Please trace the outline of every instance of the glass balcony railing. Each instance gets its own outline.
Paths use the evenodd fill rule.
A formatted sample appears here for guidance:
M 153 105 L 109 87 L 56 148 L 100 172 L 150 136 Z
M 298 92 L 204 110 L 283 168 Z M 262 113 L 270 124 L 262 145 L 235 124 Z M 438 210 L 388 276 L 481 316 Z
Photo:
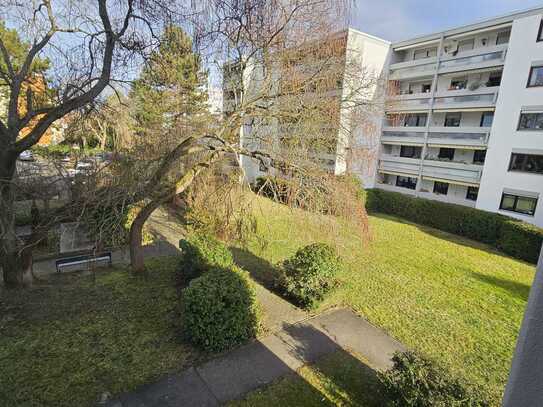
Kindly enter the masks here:
M 499 51 L 481 55 L 469 56 L 471 57 L 457 58 L 446 61 L 442 61 L 440 64 L 440 68 L 447 68 L 468 65 L 490 61 L 499 60 L 503 58 L 503 52 Z
M 491 105 L 495 103 L 495 93 L 489 94 L 464 95 L 459 96 L 437 97 L 435 100 L 435 105 L 450 104 L 476 103 L 478 103 Z

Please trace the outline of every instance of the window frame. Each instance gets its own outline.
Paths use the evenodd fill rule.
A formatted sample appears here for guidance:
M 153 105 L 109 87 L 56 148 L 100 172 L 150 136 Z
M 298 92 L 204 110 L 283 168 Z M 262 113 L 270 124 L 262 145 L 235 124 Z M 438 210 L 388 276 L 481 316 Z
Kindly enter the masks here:
M 521 111 L 519 117 L 518 125 L 517 127 L 517 131 L 536 131 L 543 132 L 543 128 L 523 128 L 521 127 L 522 119 L 523 115 L 539 115 L 543 116 L 543 112 L 531 112 Z
M 491 128 L 493 124 L 493 120 L 494 118 L 495 112 L 491 111 L 485 111 L 487 112 L 482 112 L 480 122 L 480 126 L 478 127 L 485 128 Z M 491 115 L 492 117 L 492 122 L 490 126 L 483 126 L 485 119 L 486 116 L 488 116 Z
M 495 46 L 496 45 L 499 45 L 508 44 L 510 39 L 511 34 L 511 30 L 510 29 L 508 30 L 501 31 L 497 33 L 496 42 Z M 508 34 L 508 40 L 509 41 L 500 43 L 499 40 L 500 39 L 500 35 L 504 35 L 502 34 Z
M 537 198 L 530 197 L 519 195 L 515 195 L 508 193 L 503 192 L 501 197 L 499 209 L 504 211 L 517 213 L 522 215 L 534 217 L 536 211 L 539 199 Z M 527 199 L 534 201 L 533 210 L 532 212 L 525 212 L 516 210 L 518 205 L 519 198 Z M 507 209 L 503 207 L 503 202 L 506 197 L 514 197 L 514 202 L 513 209 Z
M 487 150 L 476 150 L 474 151 L 473 164 L 480 165 L 484 165 L 486 158 L 486 154 Z M 476 156 L 480 155 L 478 154 L 482 155 L 482 160 L 478 159 L 476 161 L 476 158 L 481 158 Z
M 444 123 L 444 127 L 459 127 L 461 126 L 462 118 L 462 112 L 447 112 L 445 115 Z M 455 126 L 449 125 L 447 125 L 448 116 L 449 117 L 454 115 L 459 117 L 458 120 L 458 125 L 453 125 Z
M 538 32 L 538 34 L 536 42 L 543 42 L 543 19 L 542 17 L 540 24 Z
M 543 87 L 543 81 L 541 84 L 531 85 L 532 77 L 533 74 L 536 69 L 540 69 L 543 70 L 543 64 L 541 65 L 535 65 L 530 67 L 530 68 L 527 85 L 526 87 L 529 88 L 534 88 Z
M 445 182 L 438 181 L 434 181 L 433 188 L 433 192 L 434 194 L 447 196 L 450 184 Z M 444 188 L 444 192 L 442 191 L 438 191 L 442 188 Z
M 401 145 L 400 148 L 400 157 L 407 158 L 409 158 L 420 159 L 421 155 L 421 150 L 420 152 L 421 147 L 417 146 L 405 145 Z M 411 155 L 401 155 L 404 153 L 405 149 L 412 149 L 413 154 Z
M 455 148 L 445 147 L 440 147 L 438 154 L 438 159 L 446 159 L 452 161 L 454 160 L 454 157 L 456 153 L 456 149 Z M 448 151 L 452 151 L 452 154 L 450 158 L 449 157 L 441 156 L 441 152 L 446 150 Z

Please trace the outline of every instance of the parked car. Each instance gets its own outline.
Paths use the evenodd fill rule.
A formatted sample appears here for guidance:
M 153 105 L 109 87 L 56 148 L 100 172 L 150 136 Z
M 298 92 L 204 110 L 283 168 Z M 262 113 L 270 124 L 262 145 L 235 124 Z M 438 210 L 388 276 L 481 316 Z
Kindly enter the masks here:
M 24 150 L 19 156 L 19 160 L 24 161 L 34 161 L 34 157 L 31 151 L 29 150 Z

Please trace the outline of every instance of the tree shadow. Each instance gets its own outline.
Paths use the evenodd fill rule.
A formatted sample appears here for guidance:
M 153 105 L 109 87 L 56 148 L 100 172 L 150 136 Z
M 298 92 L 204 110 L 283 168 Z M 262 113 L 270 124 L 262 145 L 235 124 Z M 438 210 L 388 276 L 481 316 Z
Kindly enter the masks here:
M 487 284 L 492 285 L 506 291 L 512 296 L 523 301 L 527 301 L 529 294 L 530 290 L 530 286 L 522 283 L 505 279 L 476 272 L 472 272 L 472 276 L 476 279 L 482 282 Z
M 235 264 L 248 271 L 253 279 L 271 291 L 277 292 L 277 288 L 275 283 L 279 274 L 279 269 L 268 261 L 255 255 L 248 250 L 233 246 L 229 248 L 233 256 Z

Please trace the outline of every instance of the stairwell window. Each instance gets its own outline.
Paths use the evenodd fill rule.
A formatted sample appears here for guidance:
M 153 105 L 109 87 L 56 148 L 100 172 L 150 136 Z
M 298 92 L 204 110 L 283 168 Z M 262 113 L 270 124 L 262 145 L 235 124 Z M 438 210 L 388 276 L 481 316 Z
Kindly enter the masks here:
M 532 216 L 535 214 L 537 203 L 537 198 L 522 196 L 515 195 L 511 194 L 503 193 L 502 198 L 500 204 L 500 209 L 502 210 L 514 212 Z
M 518 128 L 518 130 L 523 131 L 529 130 L 542 131 L 543 129 L 543 112 L 538 112 L 536 113 L 521 113 Z
M 530 173 L 537 174 L 543 174 L 543 155 L 532 154 L 528 154 L 512 153 L 509 167 L 509 171 L 513 171 Z
M 532 66 L 530 70 L 528 82 L 527 87 L 539 87 L 543 86 L 543 65 L 538 65 L 540 66 Z

